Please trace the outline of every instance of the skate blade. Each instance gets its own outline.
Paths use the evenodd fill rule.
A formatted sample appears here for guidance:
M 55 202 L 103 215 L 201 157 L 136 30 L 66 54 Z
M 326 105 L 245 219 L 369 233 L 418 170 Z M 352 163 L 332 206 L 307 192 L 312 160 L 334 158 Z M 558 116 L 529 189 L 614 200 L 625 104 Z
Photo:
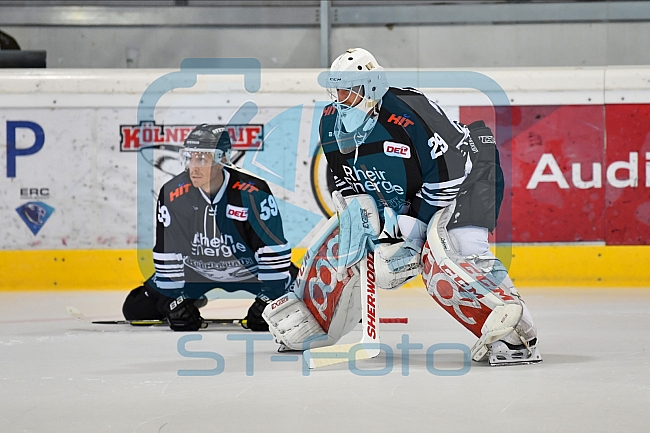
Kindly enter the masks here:
M 542 362 L 543 361 L 540 357 L 539 359 L 535 359 L 515 360 L 505 362 L 501 361 L 500 361 L 493 363 L 490 359 L 489 365 L 493 367 L 509 366 L 522 365 L 537 364 Z
M 527 352 L 526 350 L 514 351 L 514 354 L 498 353 L 494 354 L 490 352 L 488 361 L 490 366 L 500 366 L 523 365 L 534 364 L 542 362 L 542 358 L 537 348 L 532 348 L 532 355 L 528 357 L 524 358 L 522 354 Z
M 278 353 L 297 353 L 302 352 L 302 350 L 294 349 L 292 349 L 288 347 L 282 343 L 280 343 L 280 345 L 277 350 Z

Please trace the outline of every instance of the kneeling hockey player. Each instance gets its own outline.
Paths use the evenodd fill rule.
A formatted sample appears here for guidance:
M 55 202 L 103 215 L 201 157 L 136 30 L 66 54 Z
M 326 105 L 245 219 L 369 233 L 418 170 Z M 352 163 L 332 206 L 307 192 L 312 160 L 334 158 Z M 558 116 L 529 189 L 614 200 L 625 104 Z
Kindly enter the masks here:
M 231 141 L 225 128 L 203 124 L 194 129 L 185 140 L 181 155 L 185 171 L 167 182 L 160 190 L 157 205 L 156 241 L 153 250 L 155 274 L 139 287 L 129 293 L 123 306 L 123 314 L 127 320 L 166 319 L 174 331 L 196 331 L 204 325 L 198 308 L 206 303 L 204 294 L 215 287 L 230 291 L 245 290 L 257 296 L 246 317 L 246 327 L 256 331 L 265 331 L 269 328 L 260 315 L 268 302 L 285 294 L 291 280 L 291 249 L 283 234 L 282 222 L 277 204 L 266 182 L 230 164 Z

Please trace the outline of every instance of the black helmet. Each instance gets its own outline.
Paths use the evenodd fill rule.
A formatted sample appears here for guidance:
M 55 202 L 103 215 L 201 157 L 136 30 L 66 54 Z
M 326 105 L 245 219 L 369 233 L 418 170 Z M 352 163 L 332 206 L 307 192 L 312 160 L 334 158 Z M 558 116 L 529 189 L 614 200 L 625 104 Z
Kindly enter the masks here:
M 230 165 L 230 155 L 232 147 L 229 135 L 225 127 L 217 125 L 200 124 L 187 137 L 184 142 L 184 147 L 181 151 L 181 160 L 186 168 L 191 158 L 191 152 L 209 153 L 213 153 L 213 164 L 222 163 L 222 158 L 226 155 L 226 163 Z

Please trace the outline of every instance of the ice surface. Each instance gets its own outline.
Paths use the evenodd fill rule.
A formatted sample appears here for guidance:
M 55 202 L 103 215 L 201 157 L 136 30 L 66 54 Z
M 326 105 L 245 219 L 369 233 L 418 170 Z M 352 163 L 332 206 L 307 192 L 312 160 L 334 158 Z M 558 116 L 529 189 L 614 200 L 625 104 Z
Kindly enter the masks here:
M 476 339 L 436 305 L 422 289 L 380 292 L 380 317 L 409 317 L 408 325 L 395 324 L 381 325 L 381 338 L 394 354 L 359 362 L 358 369 L 379 371 L 393 365 L 387 375 L 361 376 L 344 364 L 310 372 L 303 369 L 301 356 L 278 355 L 273 341 L 258 341 L 247 366 L 246 342 L 232 339 L 269 336 L 235 327 L 214 327 L 198 333 L 180 334 L 162 327 L 142 328 L 82 323 L 68 317 L 64 307 L 72 304 L 94 319 L 118 319 L 125 292 L 3 292 L 0 310 L 0 432 L 135 432 L 359 432 L 637 432 L 646 431 L 650 418 L 650 289 L 521 289 L 538 327 L 543 364 L 495 368 L 473 362 L 466 374 L 459 375 L 467 365 L 460 350 L 437 350 L 427 364 L 426 350 L 435 344 L 472 345 Z M 222 373 L 211 376 L 179 376 L 179 370 L 211 370 L 218 362 L 199 354 L 202 359 L 182 356 L 177 349 L 180 338 L 199 334 L 203 339 L 185 343 L 186 351 L 219 353 L 225 362 Z M 243 317 L 251 299 L 216 299 L 203 310 L 203 317 Z M 398 345 L 407 333 L 411 344 L 423 344 L 423 349 L 410 351 L 407 376 Z M 361 338 L 358 329 L 343 341 L 352 342 Z

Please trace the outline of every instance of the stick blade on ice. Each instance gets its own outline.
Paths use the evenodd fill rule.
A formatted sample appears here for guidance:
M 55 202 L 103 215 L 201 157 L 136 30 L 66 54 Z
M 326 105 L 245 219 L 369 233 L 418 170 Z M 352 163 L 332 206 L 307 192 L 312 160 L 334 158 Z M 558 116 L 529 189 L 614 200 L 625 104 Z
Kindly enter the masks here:
M 363 343 L 357 342 L 358 343 L 343 344 L 312 349 L 305 351 L 304 353 L 310 369 L 320 368 L 341 363 L 348 362 L 350 358 L 350 354 L 353 348 L 356 352 L 353 357 L 356 361 L 373 358 L 379 355 L 379 348 L 372 348 L 363 347 Z M 358 348 L 354 346 L 362 346 Z
M 79 309 L 76 308 L 71 306 L 66 306 L 66 310 L 70 316 L 78 320 L 83 321 L 88 321 L 88 320 Z

